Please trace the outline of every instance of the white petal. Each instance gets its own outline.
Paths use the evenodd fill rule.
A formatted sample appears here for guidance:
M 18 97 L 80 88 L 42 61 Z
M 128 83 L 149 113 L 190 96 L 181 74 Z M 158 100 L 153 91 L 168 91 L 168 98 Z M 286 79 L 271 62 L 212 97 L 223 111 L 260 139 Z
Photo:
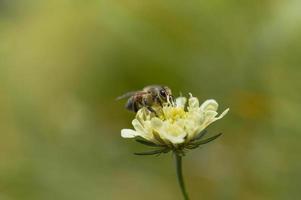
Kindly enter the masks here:
M 160 135 L 163 139 L 168 141 L 172 143 L 173 144 L 179 144 L 184 142 L 185 141 L 184 138 L 186 134 L 178 135 L 173 135 L 169 132 L 161 131 Z
M 171 143 L 176 144 L 180 144 L 184 142 L 184 138 L 182 137 L 171 137 L 167 138 Z
M 210 111 L 205 111 L 205 120 L 207 120 L 214 119 L 216 115 L 217 117 L 218 113 L 216 111 L 208 110 Z
M 189 110 L 194 109 L 198 109 L 199 107 L 199 100 L 195 97 L 190 97 L 189 100 L 189 104 L 188 102 L 189 106 Z
M 185 125 L 185 131 L 187 134 L 188 139 L 187 137 L 188 141 L 189 140 L 194 137 L 195 131 L 199 125 L 193 120 L 186 120 Z
M 184 138 L 186 135 L 187 134 L 182 127 L 181 127 L 176 124 L 171 124 L 167 122 L 164 125 L 163 129 L 161 129 L 160 134 L 165 139 L 169 140 L 171 143 L 176 144 L 182 143 L 184 142 Z
M 162 127 L 163 123 L 162 120 L 156 117 L 151 119 L 151 124 L 154 129 L 157 130 Z
M 184 97 L 178 97 L 176 100 L 176 106 L 179 107 L 184 108 L 187 101 L 188 100 Z
M 124 138 L 133 138 L 139 135 L 138 132 L 135 131 L 131 129 L 122 129 L 121 132 L 121 136 Z
M 215 100 L 211 99 L 208 99 L 210 100 L 206 100 L 200 107 L 200 110 L 205 111 L 209 110 L 216 111 L 218 108 L 218 104 Z
M 183 130 L 185 126 L 185 124 L 187 120 L 181 119 L 176 120 L 174 123 L 176 123 L 174 124 L 182 128 Z
M 141 132 L 145 132 L 145 131 L 142 125 L 139 121 L 140 120 L 134 119 L 132 122 L 132 124 L 136 131 Z
M 144 106 L 142 109 L 141 107 L 140 111 L 139 109 L 136 115 L 136 119 L 137 119 L 141 121 L 147 120 L 146 119 L 148 115 L 148 112 Z
M 215 117 L 217 114 L 217 112 L 213 111 L 207 111 L 206 113 L 206 117 L 204 123 L 200 125 L 202 126 L 199 127 L 198 133 L 207 127 L 214 122 L 220 119 L 224 116 L 226 115 L 229 110 L 230 109 L 226 109 L 219 117 Z
M 220 116 L 215 119 L 217 120 L 223 118 L 228 112 L 230 109 L 228 108 L 221 114 L 220 115 Z

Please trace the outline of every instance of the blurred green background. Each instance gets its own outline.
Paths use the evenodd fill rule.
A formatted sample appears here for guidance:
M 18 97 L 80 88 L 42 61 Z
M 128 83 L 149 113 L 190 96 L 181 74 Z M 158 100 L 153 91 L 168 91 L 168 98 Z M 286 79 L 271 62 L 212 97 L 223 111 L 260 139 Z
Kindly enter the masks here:
M 120 137 L 120 129 L 131 128 L 131 121 L 134 115 L 123 108 L 125 101 L 115 101 L 116 97 L 128 91 L 139 89 L 150 84 L 162 84 L 170 86 L 175 94 L 191 92 L 202 100 L 213 98 L 219 102 L 221 111 L 230 106 L 231 111 L 226 117 L 209 128 L 211 135 L 222 131 L 224 136 L 202 148 L 191 152 L 184 158 L 184 173 L 189 193 L 193 200 L 209 199 L 226 200 L 267 200 L 300 199 L 301 173 L 300 153 L 301 127 L 300 119 L 301 103 L 301 0 L 263 0 L 247 1 L 231 0 L 153 1 L 129 0 L 118 1 L 86 0 L 0 0 L 0 200 L 141 200 L 181 200 L 181 195 L 176 180 L 172 156 L 148 157 L 133 156 L 132 152 L 145 150 L 146 147 Z

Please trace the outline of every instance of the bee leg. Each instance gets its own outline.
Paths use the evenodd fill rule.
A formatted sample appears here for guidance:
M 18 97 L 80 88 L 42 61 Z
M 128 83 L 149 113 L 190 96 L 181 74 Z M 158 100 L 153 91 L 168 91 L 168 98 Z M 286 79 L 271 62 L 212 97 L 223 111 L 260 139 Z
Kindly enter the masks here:
M 157 113 L 152 107 L 148 106 L 149 107 L 145 107 L 152 113 L 155 113 L 153 114 L 157 117 L 159 117 Z
M 175 105 L 174 98 L 171 94 L 169 97 L 169 99 L 170 101 L 173 106 Z
M 146 96 L 149 98 L 144 98 L 142 101 L 142 105 L 140 106 L 145 107 L 150 111 L 150 112 L 156 114 L 154 115 L 158 117 L 158 116 L 155 110 L 151 107 L 153 100 L 151 96 Z
M 155 114 L 156 114 L 156 112 L 152 107 L 148 106 L 146 108 L 151 112 Z
M 158 103 L 159 103 L 162 108 L 163 106 L 161 99 L 158 99 Z
M 160 105 L 162 107 L 163 107 L 162 100 L 159 96 L 156 96 L 154 100 L 154 101 Z

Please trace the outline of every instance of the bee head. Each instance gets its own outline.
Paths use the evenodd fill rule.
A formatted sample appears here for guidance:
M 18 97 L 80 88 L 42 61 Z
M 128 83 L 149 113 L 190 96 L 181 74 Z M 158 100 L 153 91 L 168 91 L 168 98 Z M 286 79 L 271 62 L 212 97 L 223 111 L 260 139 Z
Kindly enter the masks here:
M 169 87 L 165 86 L 161 87 L 163 88 L 160 88 L 159 92 L 161 97 L 162 98 L 168 102 L 173 101 L 171 89 Z

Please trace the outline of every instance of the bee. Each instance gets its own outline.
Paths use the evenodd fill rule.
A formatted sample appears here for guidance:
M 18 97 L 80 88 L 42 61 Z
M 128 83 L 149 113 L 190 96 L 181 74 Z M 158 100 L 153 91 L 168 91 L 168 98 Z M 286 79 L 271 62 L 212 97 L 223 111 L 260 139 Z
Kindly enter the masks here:
M 151 85 L 143 88 L 143 89 L 139 91 L 129 92 L 117 98 L 117 100 L 125 98 L 129 98 L 125 106 L 125 108 L 129 110 L 130 111 L 136 112 L 140 109 L 144 107 L 146 107 L 149 111 L 154 112 L 153 106 L 163 106 L 163 103 L 169 103 L 173 104 L 173 98 L 172 93 L 170 88 L 166 86 L 155 85 Z

